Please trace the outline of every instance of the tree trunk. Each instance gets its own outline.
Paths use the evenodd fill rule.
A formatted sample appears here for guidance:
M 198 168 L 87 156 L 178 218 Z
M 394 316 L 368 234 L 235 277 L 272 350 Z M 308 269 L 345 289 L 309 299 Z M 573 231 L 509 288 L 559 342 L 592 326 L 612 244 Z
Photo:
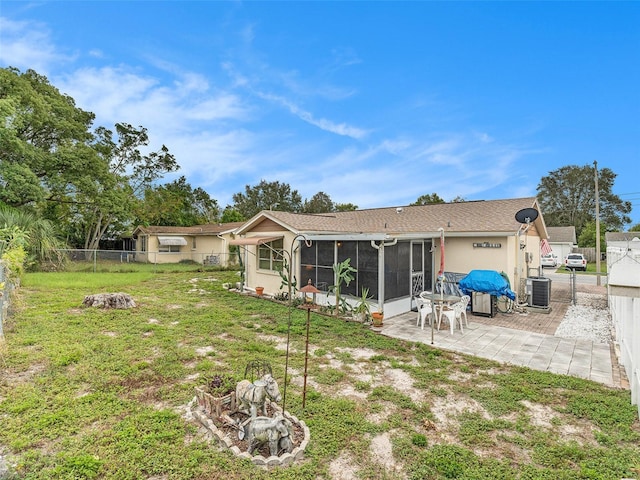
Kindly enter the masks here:
M 131 296 L 125 293 L 99 293 L 101 294 L 86 295 L 83 301 L 83 305 L 89 307 L 124 309 L 136 307 L 136 304 Z

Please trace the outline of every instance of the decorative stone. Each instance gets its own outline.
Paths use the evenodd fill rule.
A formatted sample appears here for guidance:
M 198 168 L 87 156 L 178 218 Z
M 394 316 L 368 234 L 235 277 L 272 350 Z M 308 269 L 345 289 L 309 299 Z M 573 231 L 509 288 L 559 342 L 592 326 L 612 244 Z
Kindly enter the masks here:
M 280 459 L 282 466 L 288 466 L 292 464 L 295 459 L 293 455 L 290 453 L 284 453 L 280 458 Z
M 265 458 L 263 455 L 252 455 L 245 451 L 242 451 L 224 431 L 216 426 L 211 417 L 215 415 L 216 407 L 216 402 L 211 402 L 207 396 L 198 394 L 199 390 L 205 393 L 201 388 L 196 387 L 196 396 L 188 405 L 194 418 L 205 428 L 211 433 L 221 447 L 228 449 L 237 457 L 250 460 L 254 465 L 268 468 L 275 467 L 283 467 L 292 465 L 295 461 L 301 461 L 304 457 L 304 451 L 309 443 L 310 439 L 310 431 L 306 424 L 294 416 L 285 411 L 275 403 L 269 402 L 269 406 L 274 412 L 279 413 L 296 425 L 302 430 L 303 436 L 299 445 L 294 447 L 292 453 L 284 453 L 279 456 L 270 456 Z M 226 413 L 222 413 L 214 418 L 222 418 L 227 417 Z M 223 403 L 223 405 L 229 405 L 229 403 Z

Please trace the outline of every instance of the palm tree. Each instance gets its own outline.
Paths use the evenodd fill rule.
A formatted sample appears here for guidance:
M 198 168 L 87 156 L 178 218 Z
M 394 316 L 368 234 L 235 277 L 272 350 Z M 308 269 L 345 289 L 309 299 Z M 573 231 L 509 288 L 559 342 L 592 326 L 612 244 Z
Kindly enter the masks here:
M 49 262 L 57 264 L 63 263 L 60 255 L 59 250 L 64 247 L 64 243 L 57 237 L 54 226 L 50 221 L 38 217 L 31 213 L 5 206 L 0 206 L 0 255 L 10 241 L 20 238 L 28 255 L 27 262 L 31 264 L 41 264 Z

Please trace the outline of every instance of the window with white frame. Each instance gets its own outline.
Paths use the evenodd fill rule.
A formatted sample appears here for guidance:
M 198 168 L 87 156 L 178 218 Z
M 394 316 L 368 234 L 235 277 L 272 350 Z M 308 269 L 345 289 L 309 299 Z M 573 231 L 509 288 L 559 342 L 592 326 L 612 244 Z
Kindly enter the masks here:
M 262 244 L 258 246 L 258 268 L 266 270 L 279 271 L 283 270 L 283 239 L 279 239 L 274 241 Z
M 162 253 L 179 253 L 180 251 L 181 246 L 179 245 L 159 245 L 159 252 Z

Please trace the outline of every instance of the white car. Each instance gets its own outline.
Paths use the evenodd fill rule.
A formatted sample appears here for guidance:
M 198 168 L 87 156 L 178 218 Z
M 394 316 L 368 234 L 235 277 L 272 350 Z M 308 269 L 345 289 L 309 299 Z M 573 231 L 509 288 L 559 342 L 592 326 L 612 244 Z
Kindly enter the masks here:
M 565 259 L 565 268 L 573 270 L 579 270 L 586 271 L 587 267 L 587 261 L 583 254 L 575 253 L 570 253 Z
M 544 267 L 557 267 L 558 265 L 558 259 L 556 255 L 554 254 L 549 254 L 541 256 L 541 266 Z

